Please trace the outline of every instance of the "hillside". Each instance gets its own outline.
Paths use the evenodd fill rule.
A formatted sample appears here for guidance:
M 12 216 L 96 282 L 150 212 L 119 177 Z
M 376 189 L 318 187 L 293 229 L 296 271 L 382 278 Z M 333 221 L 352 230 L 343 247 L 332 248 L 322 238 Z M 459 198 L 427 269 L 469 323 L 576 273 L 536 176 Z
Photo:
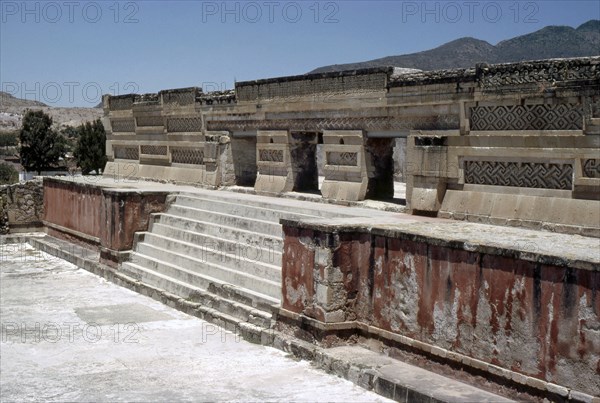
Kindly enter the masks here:
M 38 101 L 29 100 L 17 98 L 5 92 L 0 92 L 0 131 L 10 131 L 19 129 L 21 126 L 21 120 L 27 109 L 42 110 L 50 115 L 53 119 L 55 126 L 59 127 L 64 126 L 77 126 L 87 121 L 91 121 L 101 117 L 104 114 L 102 108 L 84 108 L 52 107 Z
M 561 26 L 548 26 L 532 33 L 499 42 L 496 46 L 485 41 L 469 37 L 460 38 L 442 45 L 436 48 L 416 53 L 385 57 L 363 62 L 331 65 L 317 68 L 309 73 L 315 73 L 384 66 L 394 66 L 429 70 L 474 67 L 478 63 L 498 63 L 557 58 L 589 56 L 600 55 L 600 20 L 591 20 L 576 28 Z

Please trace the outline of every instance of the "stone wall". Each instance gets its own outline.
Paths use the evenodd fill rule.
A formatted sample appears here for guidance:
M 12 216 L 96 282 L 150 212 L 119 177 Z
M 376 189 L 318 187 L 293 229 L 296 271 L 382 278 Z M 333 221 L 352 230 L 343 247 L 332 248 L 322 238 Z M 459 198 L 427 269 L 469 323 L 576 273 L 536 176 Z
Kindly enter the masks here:
M 72 181 L 55 179 L 46 177 L 44 181 L 44 204 L 46 208 L 44 223 L 48 228 L 51 234 L 62 233 L 64 238 L 68 236 L 68 240 L 96 245 L 100 244 L 100 235 L 102 228 L 105 224 L 100 219 L 100 213 L 102 209 L 102 189 L 93 184 L 77 183 Z
M 394 172 L 394 181 L 405 182 L 406 164 L 406 154 L 407 138 L 396 138 L 393 150 Z
M 600 209 L 600 178 L 597 150 L 600 145 L 600 56 L 478 66 L 472 68 L 399 74 L 391 67 L 236 82 L 235 90 L 207 93 L 196 87 L 162 91 L 157 94 L 108 96 L 104 100 L 108 163 L 104 175 L 189 183 L 216 188 L 235 184 L 254 187 L 257 192 L 277 193 L 295 191 L 316 192 L 314 168 L 326 178 L 320 192 L 326 198 L 342 201 L 391 198 L 388 170 L 406 182 L 406 204 L 411 213 L 571 232 L 600 237 L 600 218 L 594 212 Z M 361 132 L 362 138 L 351 144 L 318 143 L 332 132 L 342 136 Z M 262 144 L 259 133 L 288 132 L 288 143 Z M 302 144 L 292 136 L 308 132 L 316 138 Z M 333 165 L 327 162 L 325 155 L 332 155 Z M 557 197 L 559 212 L 552 205 Z M 241 139 L 256 138 L 256 143 Z
M 0 186 L 0 219 L 0 233 L 7 233 L 9 228 L 11 233 L 37 231 L 42 228 L 42 217 L 44 213 L 43 188 L 41 179 L 35 179 L 26 182 L 9 185 Z
M 249 81 L 236 83 L 236 91 L 237 99 L 241 102 L 248 102 L 287 98 L 294 98 L 311 96 L 316 97 L 321 97 L 334 94 L 349 94 L 379 91 L 384 90 L 387 84 L 388 78 L 393 72 L 393 68 L 371 68 L 348 72 L 319 73 L 315 74 Z
M 524 244 L 508 244 L 509 234 L 496 233 L 503 239 L 496 244 L 466 241 L 448 229 L 432 237 L 430 229 L 420 232 L 416 224 L 396 229 L 378 225 L 353 226 L 301 223 L 284 220 L 284 251 L 282 271 L 282 310 L 314 320 L 315 332 L 329 331 L 334 333 L 352 329 L 386 341 L 388 345 L 417 350 L 442 361 L 449 361 L 502 378 L 504 382 L 513 382 L 553 393 L 553 385 L 599 396 L 600 340 L 597 329 L 600 324 L 600 261 L 591 252 L 589 261 L 553 256 Z M 297 318 L 307 330 L 308 321 Z M 556 389 L 565 397 L 566 389 Z
M 99 250 L 102 262 L 114 267 L 126 258 L 133 245 L 134 232 L 147 230 L 152 213 L 163 211 L 166 205 L 167 192 L 147 191 L 140 191 L 116 187 L 101 187 L 97 185 L 46 177 L 43 182 L 46 211 L 43 222 L 50 235 Z
M 0 235 L 4 235 L 9 233 L 8 208 L 7 202 L 7 198 L 3 191 L 0 190 Z

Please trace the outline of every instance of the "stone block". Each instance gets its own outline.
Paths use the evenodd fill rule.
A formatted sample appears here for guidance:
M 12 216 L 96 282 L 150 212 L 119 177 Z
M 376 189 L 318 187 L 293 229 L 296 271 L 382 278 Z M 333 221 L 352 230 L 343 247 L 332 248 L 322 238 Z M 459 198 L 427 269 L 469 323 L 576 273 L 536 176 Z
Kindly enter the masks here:
M 256 159 L 257 163 L 257 176 L 254 188 L 257 192 L 276 193 L 289 192 L 293 190 L 294 184 L 294 172 L 292 168 L 290 150 L 289 135 L 289 131 L 257 131 L 257 138 Z
M 321 190 L 322 195 L 326 198 L 338 200 L 351 201 L 363 200 L 368 197 L 375 198 L 391 198 L 393 194 L 393 161 L 392 156 L 393 148 L 392 139 L 367 139 L 363 131 L 350 130 L 346 131 L 327 131 L 323 131 L 323 151 L 325 158 L 324 174 L 325 178 Z

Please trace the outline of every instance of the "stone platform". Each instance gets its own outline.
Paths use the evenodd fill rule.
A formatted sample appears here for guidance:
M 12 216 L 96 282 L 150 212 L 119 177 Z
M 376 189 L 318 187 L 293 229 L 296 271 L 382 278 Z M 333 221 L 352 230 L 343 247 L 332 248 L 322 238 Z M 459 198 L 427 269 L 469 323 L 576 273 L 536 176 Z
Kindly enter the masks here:
M 308 362 L 291 360 L 282 350 L 249 343 L 234 333 L 166 306 L 149 298 L 107 282 L 65 261 L 21 243 L 1 243 L 0 248 L 0 314 L 2 318 L 0 352 L 0 398 L 4 401 L 77 401 L 86 402 L 143 401 L 154 402 L 177 401 L 313 401 L 384 402 L 389 400 L 335 376 L 326 374 L 310 366 Z
M 84 221 L 92 219 L 86 209 L 78 209 L 80 192 L 96 192 L 124 202 L 98 204 L 112 220 L 115 239 L 132 239 L 130 249 L 118 251 L 125 259 L 112 269 L 101 269 L 97 261 L 82 264 L 114 281 L 224 326 L 240 327 L 245 338 L 263 343 L 269 340 L 272 328 L 290 332 L 309 346 L 327 346 L 331 338 L 345 340 L 355 337 L 383 341 L 385 351 L 409 350 L 439 363 L 481 374 L 513 389 L 552 399 L 584 400 L 600 391 L 594 372 L 600 353 L 594 329 L 599 320 L 600 242 L 597 238 L 447 220 L 368 208 L 370 202 L 356 202 L 351 206 L 309 202 L 311 194 L 291 193 L 285 198 L 263 197 L 243 188 L 221 191 L 143 181 L 122 182 L 103 177 L 92 186 L 83 178 L 76 181 L 54 180 L 47 182 L 72 196 L 57 198 L 70 213 L 70 225 L 78 228 L 78 214 L 85 213 Z M 164 203 L 138 217 L 145 226 L 130 220 L 120 225 L 120 209 L 126 209 L 131 195 L 134 205 L 144 205 L 145 195 L 163 197 Z M 62 249 L 49 240 L 33 242 L 49 251 Z M 85 246 L 98 249 L 102 260 L 103 247 L 82 241 Z M 65 239 L 72 241 L 78 234 L 67 230 Z M 67 228 L 59 222 L 49 228 Z M 577 338 L 580 344 L 566 343 Z M 383 203 L 381 208 L 395 208 Z

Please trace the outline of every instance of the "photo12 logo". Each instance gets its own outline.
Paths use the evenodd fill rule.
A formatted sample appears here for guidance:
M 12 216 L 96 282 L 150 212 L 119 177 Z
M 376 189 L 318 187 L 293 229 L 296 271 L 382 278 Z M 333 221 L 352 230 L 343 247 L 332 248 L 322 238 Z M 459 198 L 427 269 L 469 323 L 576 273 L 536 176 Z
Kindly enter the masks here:
M 294 1 L 288 2 L 268 1 L 262 2 L 248 1 L 228 1 L 212 2 L 204 1 L 202 4 L 202 23 L 214 22 L 225 23 L 274 23 L 278 22 L 297 23 L 303 20 L 309 21 L 315 23 L 338 23 L 340 7 L 338 2 L 298 2 Z
M 76 340 L 81 340 L 88 343 L 96 343 L 102 340 L 109 341 L 116 343 L 138 343 L 139 324 L 134 323 L 116 324 L 103 326 L 93 323 L 63 322 L 64 323 L 52 322 L 37 322 L 33 323 L 17 322 L 3 322 L 1 326 L 1 339 L 2 343 L 50 343 L 67 342 L 72 343 Z
M 511 21 L 515 23 L 538 23 L 539 21 L 536 17 L 539 11 L 539 6 L 538 2 L 530 1 L 526 2 L 492 1 L 464 1 L 460 2 L 454 1 L 403 1 L 401 9 L 402 17 L 402 22 L 419 21 L 423 23 L 473 23 L 478 22 L 497 23 L 501 21 L 507 22 Z
M 124 2 L 90 2 L 68 1 L 61 2 L 51 1 L 0 1 L 1 23 L 62 23 L 66 22 L 71 23 L 80 22 L 93 23 L 97 23 L 104 19 L 108 19 L 114 23 L 125 23 L 130 24 L 139 22 L 139 3 L 130 1 Z
M 44 83 L 38 82 L 31 83 L 6 81 L 1 83 L 1 91 L 11 96 L 18 98 L 41 102 L 47 104 L 66 103 L 71 104 L 82 101 L 94 106 L 102 100 L 102 95 L 108 93 L 115 95 L 131 93 L 137 93 L 139 90 L 139 84 L 132 82 L 120 83 L 116 82 L 104 87 L 99 82 L 78 82 L 74 81 L 62 82 L 48 82 Z

